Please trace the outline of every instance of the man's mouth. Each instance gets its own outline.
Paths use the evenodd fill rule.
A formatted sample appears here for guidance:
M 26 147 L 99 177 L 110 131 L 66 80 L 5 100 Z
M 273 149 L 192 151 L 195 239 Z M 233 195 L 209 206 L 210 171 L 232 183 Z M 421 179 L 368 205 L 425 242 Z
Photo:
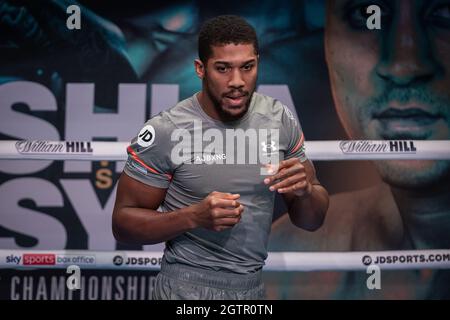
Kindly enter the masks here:
M 238 107 L 242 106 L 246 96 L 248 95 L 246 94 L 241 94 L 237 95 L 226 95 L 225 98 L 227 101 L 230 107 Z
M 432 128 L 438 121 L 443 119 L 442 114 L 427 111 L 419 107 L 412 107 L 404 109 L 394 108 L 389 108 L 374 115 L 374 117 L 379 123 L 381 127 L 379 132 L 384 139 L 427 139 L 432 133 Z

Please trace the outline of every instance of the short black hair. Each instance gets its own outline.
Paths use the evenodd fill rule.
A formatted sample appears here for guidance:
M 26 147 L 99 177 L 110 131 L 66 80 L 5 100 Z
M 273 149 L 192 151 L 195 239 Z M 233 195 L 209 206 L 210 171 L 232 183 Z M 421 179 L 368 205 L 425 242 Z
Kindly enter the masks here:
M 198 52 L 200 60 L 205 64 L 212 54 L 212 46 L 218 46 L 230 44 L 253 44 L 256 55 L 259 53 L 259 49 L 257 37 L 255 29 L 246 21 L 241 17 L 234 15 L 221 15 L 206 21 L 200 29 L 198 40 Z

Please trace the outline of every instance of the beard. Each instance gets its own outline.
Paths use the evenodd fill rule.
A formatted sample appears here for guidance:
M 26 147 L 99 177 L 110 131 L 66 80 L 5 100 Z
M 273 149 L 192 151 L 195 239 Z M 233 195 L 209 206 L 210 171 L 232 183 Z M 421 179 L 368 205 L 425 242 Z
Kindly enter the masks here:
M 204 84 L 204 91 L 207 96 L 212 103 L 216 111 L 223 119 L 232 120 L 236 120 L 240 118 L 246 114 L 250 106 L 252 96 L 254 92 L 254 88 L 250 91 L 240 89 L 230 90 L 224 93 L 219 96 L 214 94 L 209 85 L 207 79 Z M 225 106 L 222 101 L 230 96 L 234 97 L 239 96 L 243 96 L 246 100 L 243 105 L 239 106 Z M 239 111 L 238 113 L 235 111 Z
M 388 160 L 384 161 L 380 160 L 374 162 L 383 180 L 390 185 L 403 189 L 412 189 L 419 190 L 423 189 L 428 190 L 445 186 L 450 185 L 450 161 L 446 160 Z
M 362 102 L 358 108 L 354 107 L 351 109 L 356 111 L 357 123 L 361 124 L 360 128 L 361 134 L 358 138 L 377 140 L 434 140 L 449 139 L 448 130 L 450 115 L 450 102 L 449 97 L 435 94 L 430 88 L 423 86 L 416 86 L 407 88 L 387 87 L 378 95 L 366 101 Z M 374 162 L 383 180 L 390 185 L 400 188 L 407 189 L 423 190 L 450 184 L 450 161 L 446 160 L 380 160 Z M 426 106 L 425 111 L 434 115 L 438 115 L 442 118 L 440 126 L 430 126 L 421 131 L 414 132 L 386 130 L 378 121 L 378 125 L 373 125 L 374 115 L 385 109 L 393 102 L 405 104 L 413 102 L 418 105 Z

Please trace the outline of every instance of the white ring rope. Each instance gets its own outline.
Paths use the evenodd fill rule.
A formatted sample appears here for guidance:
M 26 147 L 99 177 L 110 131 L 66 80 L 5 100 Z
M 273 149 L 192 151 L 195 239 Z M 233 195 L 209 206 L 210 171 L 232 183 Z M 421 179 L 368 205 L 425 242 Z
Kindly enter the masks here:
M 382 270 L 431 269 L 450 269 L 450 250 L 411 250 L 407 251 L 388 251 L 346 252 L 270 252 L 263 271 L 350 271 L 367 270 L 368 265 L 376 265 Z M 54 269 L 66 268 L 70 265 L 77 265 L 82 269 L 135 270 L 159 270 L 163 252 L 131 251 L 108 251 L 70 250 L 41 250 L 37 251 L 25 250 L 0 250 L 0 269 L 33 269 L 37 268 Z
M 342 141 L 311 141 L 305 142 L 305 148 L 308 158 L 312 160 L 360 160 L 403 159 L 450 160 L 450 140 L 401 140 L 396 141 L 378 140 L 344 140 Z M 12 159 L 21 160 L 25 159 L 46 160 L 74 160 L 97 161 L 105 160 L 116 161 L 123 161 L 127 159 L 126 149 L 130 142 L 107 142 L 85 141 L 63 141 L 29 140 L 18 141 L 12 140 L 1 140 L 0 145 L 0 159 Z

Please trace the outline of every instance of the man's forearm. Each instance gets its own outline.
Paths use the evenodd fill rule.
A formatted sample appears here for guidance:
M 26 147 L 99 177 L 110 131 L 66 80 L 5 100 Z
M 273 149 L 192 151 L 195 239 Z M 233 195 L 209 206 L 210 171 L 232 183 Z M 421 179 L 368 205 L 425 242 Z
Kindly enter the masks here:
M 315 230 L 321 226 L 324 220 L 328 208 L 329 200 L 327 191 L 320 185 L 312 185 L 311 194 L 304 196 L 299 196 L 292 193 L 283 194 L 288 208 L 288 212 L 292 223 L 298 227 L 311 231 Z
M 194 228 L 194 225 L 191 218 L 194 207 L 191 206 L 170 212 L 159 212 L 155 210 L 139 208 L 127 207 L 121 208 L 119 213 L 113 215 L 113 232 L 116 239 L 122 242 L 144 244 L 154 244 L 167 241 L 177 236 Z

